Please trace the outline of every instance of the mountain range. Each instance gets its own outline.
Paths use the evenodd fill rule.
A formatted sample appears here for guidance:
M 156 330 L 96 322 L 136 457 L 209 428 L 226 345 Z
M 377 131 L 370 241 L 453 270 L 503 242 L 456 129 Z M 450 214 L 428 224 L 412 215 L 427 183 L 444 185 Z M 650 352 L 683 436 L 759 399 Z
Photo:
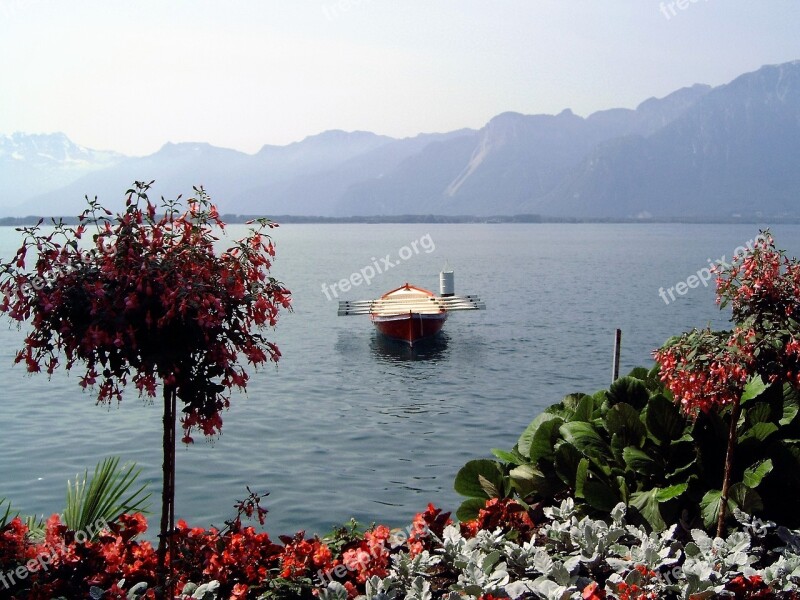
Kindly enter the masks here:
M 84 195 L 95 196 L 114 210 L 122 207 L 122 194 L 134 180 L 156 180 L 155 193 L 169 197 L 190 193 L 193 185 L 203 185 L 224 213 L 258 215 L 310 215 L 334 217 L 385 215 L 539 215 L 552 218 L 599 219 L 665 219 L 798 218 L 800 209 L 800 61 L 763 67 L 718 87 L 696 84 L 660 98 L 649 98 L 634 109 L 616 108 L 581 117 L 567 109 L 556 115 L 499 114 L 479 130 L 466 129 L 397 139 L 368 132 L 327 131 L 286 146 L 266 145 L 254 155 L 201 143 L 168 143 L 151 156 L 134 157 L 82 148 L 62 134 L 0 136 L 0 215 L 77 215 L 85 206 Z

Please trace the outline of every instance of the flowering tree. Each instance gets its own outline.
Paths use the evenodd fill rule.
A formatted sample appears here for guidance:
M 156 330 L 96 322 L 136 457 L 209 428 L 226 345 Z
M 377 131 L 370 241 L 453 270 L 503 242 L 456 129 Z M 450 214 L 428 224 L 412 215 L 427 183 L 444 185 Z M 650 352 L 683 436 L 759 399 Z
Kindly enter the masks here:
M 767 387 L 788 385 L 796 388 L 800 387 L 800 262 L 795 258 L 788 258 L 782 250 L 777 250 L 769 231 L 760 234 L 754 247 L 734 260 L 732 264 L 717 269 L 717 301 L 721 308 L 731 305 L 734 328 L 730 331 L 694 330 L 672 339 L 654 353 L 662 380 L 688 415 L 730 409 L 730 427 L 723 482 L 719 504 L 717 535 L 722 534 L 728 501 L 731 469 L 736 441 L 741 405 L 761 394 Z
M 93 199 L 75 229 L 59 222 L 48 232 L 41 229 L 41 221 L 35 227 L 21 228 L 25 240 L 12 260 L 0 266 L 0 309 L 16 321 L 32 321 L 32 328 L 16 358 L 31 372 L 54 372 L 64 356 L 67 370 L 79 362 L 86 367 L 79 385 L 96 389 L 99 403 L 118 400 L 129 379 L 143 396 L 155 397 L 160 381 L 164 403 L 164 451 L 160 562 L 164 566 L 170 532 L 174 529 L 174 454 L 177 399 L 182 401 L 183 442 L 190 443 L 192 430 L 199 429 L 208 437 L 219 433 L 222 423 L 220 412 L 229 406 L 231 388 L 245 389 L 249 376 L 239 361 L 243 355 L 253 367 L 281 358 L 278 348 L 257 331 L 276 324 L 280 308 L 290 309 L 290 291 L 268 275 L 275 249 L 265 230 L 276 226 L 264 218 L 254 222 L 248 236 L 220 254 L 216 254 L 214 230 L 225 226 L 206 192 L 198 187 L 186 210 L 180 209 L 180 198 L 157 207 L 146 196 L 151 183 L 136 182 L 128 191 L 125 211 L 113 217 Z M 80 244 L 88 228 L 95 230 L 90 243 Z M 32 270 L 25 269 L 28 253 L 35 254 Z

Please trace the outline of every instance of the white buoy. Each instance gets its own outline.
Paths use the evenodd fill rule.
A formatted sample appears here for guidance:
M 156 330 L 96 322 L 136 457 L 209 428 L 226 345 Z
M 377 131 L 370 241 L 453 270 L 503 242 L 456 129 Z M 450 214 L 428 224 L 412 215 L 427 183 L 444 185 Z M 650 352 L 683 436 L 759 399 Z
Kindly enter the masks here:
M 454 296 L 454 272 L 448 269 L 447 264 L 442 272 L 440 272 L 440 297 L 450 297 Z

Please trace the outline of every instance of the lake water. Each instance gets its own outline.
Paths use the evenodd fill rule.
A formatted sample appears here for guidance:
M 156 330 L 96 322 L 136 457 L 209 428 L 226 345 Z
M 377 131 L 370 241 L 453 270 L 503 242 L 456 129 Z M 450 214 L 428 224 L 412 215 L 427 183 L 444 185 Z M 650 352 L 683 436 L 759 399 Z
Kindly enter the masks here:
M 651 364 L 650 353 L 670 336 L 695 326 L 727 327 L 727 313 L 717 310 L 712 287 L 698 286 L 666 303 L 658 288 L 669 289 L 758 235 L 758 226 L 653 224 L 304 225 L 284 225 L 273 232 L 278 254 L 273 271 L 294 293 L 294 313 L 284 314 L 271 337 L 284 353 L 279 365 L 252 374 L 248 395 L 234 395 L 220 438 L 177 449 L 176 514 L 195 526 L 222 525 L 236 499 L 246 496 L 245 486 L 269 492 L 267 529 L 270 533 L 323 532 L 351 517 L 402 527 L 430 502 L 454 511 L 462 499 L 451 489 L 456 472 L 469 459 L 489 456 L 491 447 L 510 449 L 526 425 L 546 406 L 575 391 L 592 393 L 610 383 L 615 328 L 622 329 L 621 371 Z M 151 486 L 155 514 L 160 506 L 161 406 L 145 404 L 132 390 L 118 407 L 96 406 L 92 395 L 78 388 L 78 372 L 28 376 L 20 365 L 11 366 L 23 334 L 3 321 L 0 327 L 0 424 L 0 493 L 24 513 L 49 514 L 63 510 L 66 481 L 110 454 L 138 462 Z M 487 311 L 452 313 L 440 340 L 416 352 L 381 341 L 366 317 L 337 317 L 337 298 L 321 289 L 377 262 L 383 273 L 340 296 L 345 299 L 370 299 L 407 282 L 438 291 L 438 274 L 446 262 L 455 270 L 456 294 L 477 294 L 487 303 Z M 800 255 L 800 225 L 772 228 L 779 246 Z M 0 228 L 0 255 L 6 260 L 20 243 L 14 228 Z M 242 234 L 243 226 L 232 226 L 228 235 Z M 388 255 L 394 266 L 386 269 L 382 258 Z

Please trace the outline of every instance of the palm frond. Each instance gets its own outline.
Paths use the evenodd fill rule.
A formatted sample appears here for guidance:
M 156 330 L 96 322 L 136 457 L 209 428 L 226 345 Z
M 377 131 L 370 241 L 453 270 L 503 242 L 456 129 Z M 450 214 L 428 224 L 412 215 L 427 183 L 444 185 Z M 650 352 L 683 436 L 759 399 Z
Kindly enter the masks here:
M 111 524 L 124 514 L 135 512 L 147 512 L 149 505 L 144 504 L 151 497 L 149 493 L 145 494 L 146 483 L 129 493 L 141 471 L 133 464 L 119 465 L 119 457 L 110 457 L 105 459 L 96 466 L 90 481 L 86 470 L 81 480 L 77 474 L 74 483 L 68 481 L 67 486 L 66 508 L 64 514 L 64 523 L 71 531 L 82 532 L 91 540 L 99 531 L 98 524 Z
M 46 523 L 43 517 L 37 517 L 34 515 L 24 517 L 24 522 L 28 529 L 28 538 L 36 541 L 40 541 L 44 540 Z
M 19 512 L 13 510 L 11 502 L 5 498 L 0 498 L 0 530 L 7 526 L 9 522 L 18 517 L 24 522 L 28 530 L 27 537 L 36 540 L 44 539 L 45 527 L 45 522 L 43 517 L 27 516 L 20 515 Z
M 0 519 L 0 529 L 4 528 L 7 524 L 17 516 L 17 513 L 12 513 L 12 507 L 11 502 L 4 498 L 0 498 Z M 2 509 L 5 504 L 5 510 Z

